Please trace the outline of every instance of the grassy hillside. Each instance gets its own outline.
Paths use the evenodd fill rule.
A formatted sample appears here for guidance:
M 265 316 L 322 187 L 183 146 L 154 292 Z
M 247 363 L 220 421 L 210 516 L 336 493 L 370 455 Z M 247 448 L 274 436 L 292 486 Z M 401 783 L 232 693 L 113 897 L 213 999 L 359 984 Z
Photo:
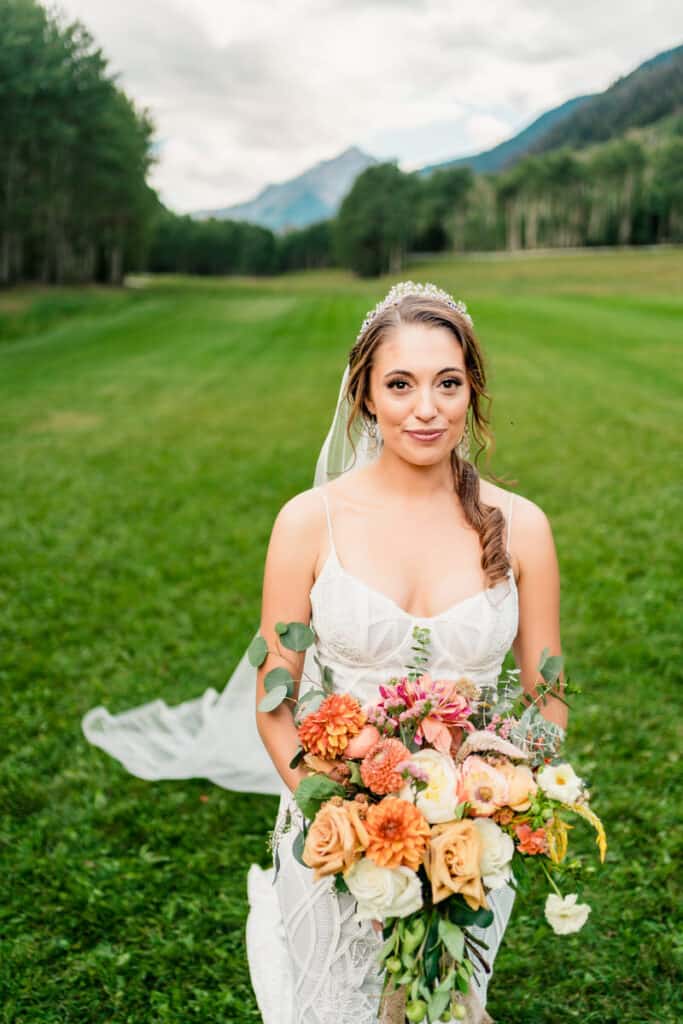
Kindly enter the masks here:
M 262 564 L 273 518 L 284 501 L 311 484 L 316 456 L 329 423 L 343 366 L 364 314 L 388 289 L 391 279 L 368 283 L 328 272 L 271 279 L 167 280 L 115 292 L 0 292 L 0 431 L 3 487 L 0 496 L 0 594 L 3 600 L 0 690 L 2 695 L 0 1020 L 5 1024 L 220 1024 L 257 1022 L 244 955 L 245 875 L 250 861 L 268 862 L 264 839 L 276 809 L 274 799 L 229 793 L 200 780 L 151 784 L 136 779 L 81 738 L 80 717 L 95 703 L 119 711 L 162 695 L 171 704 L 224 685 L 258 622 Z M 644 1024 L 674 1024 L 683 1016 L 672 919 L 681 897 L 675 888 L 675 746 L 680 719 L 680 473 L 677 465 L 683 249 L 504 256 L 414 265 L 404 276 L 437 282 L 467 301 L 490 361 L 497 449 L 491 467 L 548 512 L 562 571 L 562 639 L 568 671 L 585 692 L 573 702 L 566 752 L 589 781 L 609 838 L 607 863 L 598 865 L 591 830 L 578 825 L 571 837 L 594 868 L 584 895 L 594 909 L 582 933 L 556 938 L 542 919 L 542 894 L 515 908 L 490 991 L 489 1011 L 504 1024 Z

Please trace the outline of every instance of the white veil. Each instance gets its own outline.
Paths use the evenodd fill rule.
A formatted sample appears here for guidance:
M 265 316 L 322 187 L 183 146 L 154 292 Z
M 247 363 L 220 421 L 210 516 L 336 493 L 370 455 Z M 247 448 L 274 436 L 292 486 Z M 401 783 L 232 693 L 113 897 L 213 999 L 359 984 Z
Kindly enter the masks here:
M 258 734 L 255 713 L 256 668 L 250 665 L 246 649 L 221 694 L 211 687 L 199 696 L 170 708 L 162 698 L 112 716 L 104 706 L 93 707 L 82 719 L 82 728 L 87 740 L 117 759 L 131 774 L 146 780 L 168 780 L 198 777 L 205 778 L 226 789 L 256 793 L 277 794 L 282 791 L 282 782 Z M 363 417 L 356 418 L 351 428 L 356 454 L 356 459 L 346 431 L 351 405 L 345 394 L 349 371 L 348 363 L 342 377 L 334 415 L 316 464 L 313 486 L 319 486 L 349 469 L 374 461 L 382 447 L 378 427 L 376 439 L 368 433 Z M 313 659 L 314 646 L 306 650 L 303 670 L 306 678 L 318 678 L 319 671 Z

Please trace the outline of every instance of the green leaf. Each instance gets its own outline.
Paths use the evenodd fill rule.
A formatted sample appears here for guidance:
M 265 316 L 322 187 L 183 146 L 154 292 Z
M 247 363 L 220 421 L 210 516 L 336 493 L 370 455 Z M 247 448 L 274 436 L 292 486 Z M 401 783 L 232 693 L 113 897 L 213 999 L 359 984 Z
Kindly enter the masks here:
M 345 792 L 343 786 L 322 774 L 313 774 L 300 782 L 294 794 L 297 803 L 303 814 L 307 819 L 312 820 L 322 804 L 333 796 L 337 795 L 344 796 Z
M 476 925 L 480 927 L 487 927 L 493 920 L 493 911 L 485 909 L 481 907 L 476 910 L 472 910 L 460 894 L 456 894 L 448 900 L 448 917 L 452 923 L 462 926 Z
M 302 831 L 297 834 L 292 846 L 292 853 L 295 859 L 301 864 L 305 866 L 303 859 L 303 851 L 305 843 L 305 833 Z
M 450 955 L 457 961 L 461 961 L 464 953 L 464 933 L 459 926 L 444 918 L 439 920 L 439 936 Z
M 350 770 L 350 774 L 349 781 L 354 785 L 363 785 L 363 782 L 360 770 L 360 765 L 354 761 L 346 761 L 347 766 Z
M 290 672 L 285 667 L 276 667 L 267 673 L 264 680 L 264 686 L 267 692 L 284 685 L 286 688 L 287 696 L 293 696 L 294 681 Z
M 268 692 L 261 701 L 258 706 L 258 710 L 265 712 L 271 711 L 278 707 L 287 696 L 287 686 L 278 686 Z
M 299 652 L 307 649 L 314 641 L 315 635 L 312 629 L 308 626 L 301 622 L 288 622 L 286 632 L 280 635 L 281 643 L 288 649 Z
M 450 998 L 450 993 L 438 990 L 430 996 L 428 1003 L 428 1018 L 431 1023 L 437 1021 L 443 1013 L 448 1005 Z
M 293 770 L 299 765 L 305 755 L 305 750 L 300 746 L 291 760 L 289 764 L 289 768 Z
M 287 623 L 280 621 L 276 623 L 274 628 L 276 633 L 281 636 L 287 631 L 288 627 Z
M 549 683 L 554 681 L 558 678 L 562 668 L 564 660 L 562 656 L 552 656 L 547 658 L 541 670 L 541 673 L 545 681 Z
M 335 876 L 334 887 L 337 892 L 344 893 L 348 893 L 349 891 L 348 887 L 343 876 L 344 875 L 339 874 Z
M 257 634 L 252 641 L 248 649 L 248 659 L 251 665 L 255 667 L 260 667 L 266 659 L 268 651 L 267 644 L 263 636 Z
M 327 696 L 333 692 L 333 675 L 332 670 L 327 666 L 322 667 L 322 684 L 323 690 Z

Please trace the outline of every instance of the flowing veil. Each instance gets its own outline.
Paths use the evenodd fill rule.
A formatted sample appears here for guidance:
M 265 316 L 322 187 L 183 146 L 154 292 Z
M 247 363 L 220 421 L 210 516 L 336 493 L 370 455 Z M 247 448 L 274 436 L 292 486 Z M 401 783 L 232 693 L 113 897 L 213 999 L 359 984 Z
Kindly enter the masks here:
M 149 781 L 202 777 L 227 790 L 279 795 L 283 784 L 262 743 L 256 725 L 255 707 L 256 669 L 248 661 L 248 646 L 220 695 L 212 686 L 199 696 L 170 708 L 162 698 L 114 715 L 102 706 L 94 707 L 83 716 L 82 727 L 86 739 L 115 758 L 133 775 Z M 368 434 L 362 417 L 355 419 L 350 429 L 357 454 L 353 462 L 353 449 L 346 432 L 351 404 L 344 394 L 350 370 L 347 363 L 342 379 L 332 422 L 318 457 L 314 477 L 314 486 L 319 486 L 350 468 L 374 461 L 381 447 L 381 436 L 376 440 Z M 308 647 L 305 658 L 302 678 L 317 678 L 318 670 L 313 658 L 314 647 Z

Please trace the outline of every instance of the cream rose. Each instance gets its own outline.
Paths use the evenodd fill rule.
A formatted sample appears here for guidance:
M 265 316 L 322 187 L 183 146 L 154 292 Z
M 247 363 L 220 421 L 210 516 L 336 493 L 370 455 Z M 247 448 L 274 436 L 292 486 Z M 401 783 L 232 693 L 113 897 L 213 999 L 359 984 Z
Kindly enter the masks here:
M 547 897 L 545 905 L 545 916 L 556 934 L 563 935 L 579 931 L 584 926 L 591 909 L 588 904 L 576 904 L 577 894 L 570 894 L 564 897 L 551 892 Z
M 434 749 L 425 749 L 411 755 L 410 760 L 428 774 L 428 786 L 418 793 L 416 799 L 411 784 L 407 784 L 399 791 L 399 797 L 415 804 L 430 824 L 434 824 L 453 820 L 457 803 L 456 791 L 457 775 L 456 769 L 450 757 Z
M 470 818 L 435 825 L 432 829 L 425 860 L 425 869 L 431 883 L 433 902 L 437 903 L 455 893 L 460 893 L 473 910 L 483 907 L 489 909 L 481 879 L 479 866 L 482 844 L 479 832 Z
M 511 837 L 507 834 L 493 821 L 489 818 L 476 818 L 473 823 L 479 832 L 482 843 L 479 865 L 483 883 L 490 889 L 495 890 L 500 888 L 512 877 L 511 862 L 514 851 L 514 843 Z
M 382 920 L 389 917 L 405 917 L 419 909 L 423 904 L 420 878 L 414 870 L 403 866 L 391 869 L 379 866 L 366 857 L 356 862 L 345 874 L 344 879 L 351 893 L 357 900 L 357 920 L 372 919 Z
M 334 797 L 322 806 L 316 815 L 307 834 L 302 855 L 305 864 L 314 869 L 315 879 L 347 870 L 359 856 L 368 843 L 368 837 L 362 818 L 364 807 L 355 801 L 343 801 L 341 797 Z
M 551 798 L 566 804 L 576 803 L 582 793 L 583 783 L 569 763 L 562 763 L 554 765 L 547 765 L 542 768 L 537 775 L 537 781 L 542 790 Z

